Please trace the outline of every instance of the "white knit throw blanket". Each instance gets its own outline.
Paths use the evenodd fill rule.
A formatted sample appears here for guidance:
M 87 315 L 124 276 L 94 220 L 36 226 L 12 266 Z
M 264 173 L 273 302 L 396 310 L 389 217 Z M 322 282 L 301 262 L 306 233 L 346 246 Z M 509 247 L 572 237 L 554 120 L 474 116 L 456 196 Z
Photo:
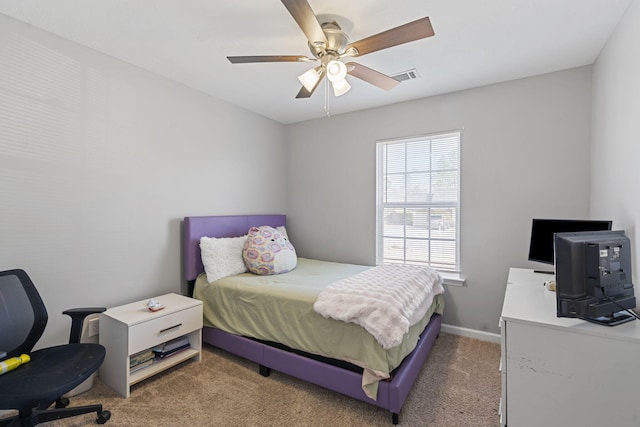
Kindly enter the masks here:
M 332 283 L 321 291 L 313 309 L 324 317 L 359 324 L 375 337 L 384 349 L 390 349 L 400 344 L 404 335 L 411 325 L 411 320 L 417 310 L 424 306 L 425 302 L 431 303 L 434 296 L 444 291 L 440 274 L 431 268 L 418 266 L 390 264 L 378 266 L 337 282 Z

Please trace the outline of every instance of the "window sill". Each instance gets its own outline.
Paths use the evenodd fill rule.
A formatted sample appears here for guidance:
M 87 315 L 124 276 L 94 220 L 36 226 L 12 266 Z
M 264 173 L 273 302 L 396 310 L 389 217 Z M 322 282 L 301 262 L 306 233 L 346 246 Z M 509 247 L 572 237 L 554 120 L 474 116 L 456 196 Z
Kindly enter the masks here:
M 440 275 L 443 277 L 444 281 L 443 283 L 448 286 L 457 286 L 461 287 L 466 285 L 466 280 L 461 273 L 450 272 L 446 272 L 440 271 Z

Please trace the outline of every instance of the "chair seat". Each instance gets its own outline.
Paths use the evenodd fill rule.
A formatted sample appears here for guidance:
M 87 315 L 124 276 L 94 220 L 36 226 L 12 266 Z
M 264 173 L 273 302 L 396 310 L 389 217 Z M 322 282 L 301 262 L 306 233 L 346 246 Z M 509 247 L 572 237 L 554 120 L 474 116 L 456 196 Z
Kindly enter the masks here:
M 31 360 L 12 371 L 0 376 L 0 409 L 16 409 L 21 410 L 33 408 L 43 405 L 47 406 L 63 395 L 83 382 L 95 371 L 99 368 L 105 358 L 105 348 L 98 344 L 83 343 L 79 344 L 69 344 L 37 350 L 29 354 Z

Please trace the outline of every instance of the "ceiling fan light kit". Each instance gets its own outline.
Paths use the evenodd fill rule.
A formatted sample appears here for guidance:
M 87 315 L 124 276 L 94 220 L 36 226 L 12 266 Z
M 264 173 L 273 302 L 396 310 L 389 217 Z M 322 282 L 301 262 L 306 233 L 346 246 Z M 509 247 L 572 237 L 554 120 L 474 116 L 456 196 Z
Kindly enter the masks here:
M 429 18 L 425 17 L 371 36 L 349 44 L 349 37 L 336 22 L 320 22 L 306 0 L 281 0 L 284 5 L 308 39 L 308 45 L 313 57 L 285 55 L 261 56 L 228 56 L 228 60 L 233 64 L 266 62 L 287 62 L 320 61 L 320 65 L 305 72 L 297 78 L 303 86 L 295 98 L 309 98 L 325 75 L 331 84 L 335 96 L 341 96 L 350 90 L 351 86 L 346 79 L 347 74 L 388 91 L 398 85 L 399 81 L 382 73 L 354 62 L 344 63 L 339 60 L 345 57 L 356 57 L 409 42 L 433 36 L 434 32 Z
M 347 72 L 346 66 L 342 62 L 335 60 L 331 60 L 327 65 L 327 76 L 330 81 L 334 82 L 345 79 Z
M 310 92 L 314 89 L 319 82 L 321 78 L 322 74 L 322 66 L 318 66 L 307 71 L 299 76 L 298 75 L 298 79 L 303 86 Z
M 346 79 L 341 79 L 343 80 L 332 81 L 332 86 L 334 93 L 335 96 L 338 97 L 346 93 L 351 89 L 351 85 L 348 83 Z
M 342 95 L 349 91 L 351 88 L 350 84 L 346 81 L 347 69 L 345 64 L 337 60 L 330 60 L 327 65 L 327 77 L 331 83 L 333 88 L 334 94 L 337 97 Z

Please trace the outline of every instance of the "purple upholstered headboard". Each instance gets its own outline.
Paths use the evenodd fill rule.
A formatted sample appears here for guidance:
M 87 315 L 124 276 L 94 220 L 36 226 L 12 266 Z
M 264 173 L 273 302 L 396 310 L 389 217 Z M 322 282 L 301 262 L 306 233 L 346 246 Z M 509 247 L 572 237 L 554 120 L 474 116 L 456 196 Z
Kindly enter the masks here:
M 211 237 L 237 237 L 247 234 L 250 227 L 266 225 L 273 227 L 282 226 L 286 225 L 286 216 L 281 214 L 274 215 L 253 215 L 231 216 L 197 216 L 184 218 L 184 263 L 185 277 L 187 281 L 194 281 L 204 269 L 201 258 L 200 245 L 199 247 L 200 238 L 204 236 Z

